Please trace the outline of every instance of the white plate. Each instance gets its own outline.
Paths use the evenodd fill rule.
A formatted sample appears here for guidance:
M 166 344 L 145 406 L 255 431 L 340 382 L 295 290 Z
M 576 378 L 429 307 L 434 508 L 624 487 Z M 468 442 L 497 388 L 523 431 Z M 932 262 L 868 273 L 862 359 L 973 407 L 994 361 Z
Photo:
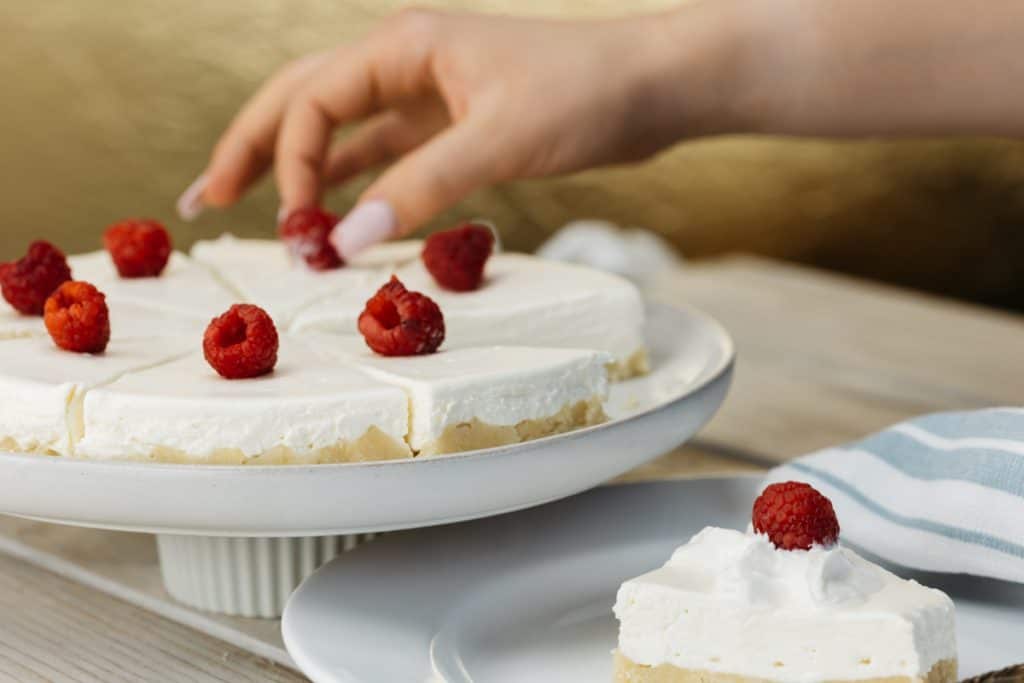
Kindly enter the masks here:
M 282 628 L 287 649 L 305 674 L 318 683 L 375 683 L 441 681 L 449 683 L 594 682 L 611 681 L 611 656 L 618 632 L 611 609 L 620 581 L 663 564 L 673 549 L 706 524 L 744 528 L 759 481 L 755 476 L 608 487 L 531 510 L 470 523 L 395 534 L 324 566 L 294 593 L 285 610 Z M 918 579 L 948 591 L 957 603 L 961 674 L 969 676 L 1024 660 L 1024 586 L 972 578 L 929 575 Z
M 240 536 L 306 536 L 400 529 L 488 516 L 561 498 L 588 489 L 663 453 L 688 439 L 708 420 L 722 402 L 730 380 L 734 353 L 731 340 L 717 323 L 696 311 L 654 306 L 649 311 L 648 335 L 654 371 L 648 376 L 615 385 L 609 405 L 612 422 L 523 444 L 450 456 L 386 462 L 305 466 L 230 466 L 103 462 L 0 453 L 0 512 L 70 524 L 159 533 Z

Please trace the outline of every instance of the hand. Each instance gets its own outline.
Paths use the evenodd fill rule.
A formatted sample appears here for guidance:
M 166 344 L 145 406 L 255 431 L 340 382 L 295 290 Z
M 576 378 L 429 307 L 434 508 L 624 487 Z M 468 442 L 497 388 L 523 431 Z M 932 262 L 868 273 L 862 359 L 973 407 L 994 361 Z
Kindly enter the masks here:
M 394 16 L 361 42 L 295 61 L 269 80 L 243 108 L 217 144 L 207 170 L 182 201 L 183 214 L 200 203 L 223 207 L 234 203 L 273 163 L 283 211 L 320 203 L 324 189 L 380 165 L 391 164 L 368 189 L 335 232 L 337 248 L 345 258 L 376 242 L 407 233 L 479 187 L 516 178 L 535 177 L 643 158 L 675 140 L 681 122 L 663 78 L 678 64 L 678 45 L 684 36 L 667 30 L 670 14 L 606 21 L 569 22 L 411 10 Z M 333 129 L 357 121 L 363 122 L 351 135 L 332 144 Z

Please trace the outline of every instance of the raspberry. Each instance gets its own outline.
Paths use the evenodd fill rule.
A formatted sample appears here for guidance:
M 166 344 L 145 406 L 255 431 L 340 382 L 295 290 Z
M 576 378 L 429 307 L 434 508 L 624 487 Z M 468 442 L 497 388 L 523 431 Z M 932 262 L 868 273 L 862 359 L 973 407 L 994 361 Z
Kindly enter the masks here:
M 754 502 L 752 517 L 753 528 L 756 532 L 766 534 L 776 547 L 785 550 L 809 550 L 813 544 L 828 545 L 834 544 L 838 539 L 840 528 L 831 501 L 807 483 L 791 481 L 769 485 Z
M 338 221 L 338 216 L 317 208 L 305 208 L 292 211 L 279 228 L 279 235 L 297 259 L 302 259 L 312 270 L 327 270 L 341 267 L 345 264 L 328 238 Z
M 172 249 L 171 239 L 165 227 L 157 221 L 141 219 L 128 219 L 111 225 L 104 233 L 104 244 L 111 257 L 120 276 L 126 278 L 156 277 L 162 273 L 169 259 Z
M 358 320 L 358 327 L 369 347 L 378 354 L 389 356 L 402 356 L 426 354 L 435 352 L 444 340 L 445 330 L 443 314 L 435 302 L 421 293 L 408 291 L 396 277 L 392 276 L 391 280 L 381 288 L 367 303 Z
M 469 291 L 477 289 L 481 285 L 485 265 L 492 252 L 494 244 L 494 233 L 484 225 L 467 223 L 458 227 L 432 234 L 426 239 L 422 253 L 424 265 L 441 287 L 455 291 Z
M 71 280 L 71 272 L 63 252 L 47 241 L 36 241 L 31 244 L 25 256 L 20 260 L 0 266 L 0 286 L 3 296 L 12 307 L 25 315 L 42 315 L 47 298 L 63 283 Z
M 204 356 L 213 369 L 226 379 L 240 379 L 256 377 L 271 372 L 276 365 L 279 339 L 275 324 L 268 314 L 260 307 L 248 304 L 236 304 L 223 314 L 211 321 L 204 334 L 203 345 Z
M 104 294 L 90 283 L 79 281 L 69 281 L 62 284 L 45 302 L 44 320 L 46 328 L 54 342 L 60 348 L 72 352 L 97 354 L 105 350 L 110 338 L 110 328 L 109 313 Z

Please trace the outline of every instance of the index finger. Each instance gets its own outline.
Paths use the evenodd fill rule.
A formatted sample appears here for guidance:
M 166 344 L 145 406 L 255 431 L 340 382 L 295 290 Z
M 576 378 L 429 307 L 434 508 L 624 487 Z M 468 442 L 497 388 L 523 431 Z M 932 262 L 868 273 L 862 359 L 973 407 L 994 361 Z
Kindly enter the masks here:
M 322 192 L 324 163 L 333 128 L 363 118 L 390 105 L 428 92 L 435 87 L 431 65 L 432 48 L 439 21 L 433 12 L 414 11 L 401 14 L 374 35 L 349 49 L 341 50 L 314 72 L 293 99 L 286 110 L 277 141 L 275 172 L 283 209 L 289 210 L 318 204 Z

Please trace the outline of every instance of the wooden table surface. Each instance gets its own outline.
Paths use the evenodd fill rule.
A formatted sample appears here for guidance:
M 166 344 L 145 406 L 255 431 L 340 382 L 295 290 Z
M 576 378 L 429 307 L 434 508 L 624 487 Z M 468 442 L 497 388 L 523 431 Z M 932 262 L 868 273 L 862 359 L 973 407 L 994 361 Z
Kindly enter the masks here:
M 1021 403 L 1024 363 L 1014 362 L 1024 341 L 1024 318 L 802 268 L 746 257 L 696 264 L 664 277 L 650 292 L 654 298 L 697 306 L 719 319 L 736 339 L 739 357 L 733 388 L 721 412 L 692 443 L 626 475 L 619 482 L 701 476 L 764 468 L 793 456 L 869 433 L 888 424 L 924 412 Z M 53 681 L 182 680 L 194 681 L 305 680 L 292 666 L 281 645 L 277 622 L 202 614 L 176 604 L 162 591 L 152 536 L 80 529 L 0 516 L 0 681 Z

